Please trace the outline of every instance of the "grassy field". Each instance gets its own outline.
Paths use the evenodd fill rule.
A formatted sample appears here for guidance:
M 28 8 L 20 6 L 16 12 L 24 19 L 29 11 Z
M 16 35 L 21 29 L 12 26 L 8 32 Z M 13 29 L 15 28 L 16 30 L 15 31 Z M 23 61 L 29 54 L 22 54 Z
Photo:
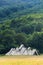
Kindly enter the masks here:
M 43 56 L 0 56 L 0 65 L 43 65 Z

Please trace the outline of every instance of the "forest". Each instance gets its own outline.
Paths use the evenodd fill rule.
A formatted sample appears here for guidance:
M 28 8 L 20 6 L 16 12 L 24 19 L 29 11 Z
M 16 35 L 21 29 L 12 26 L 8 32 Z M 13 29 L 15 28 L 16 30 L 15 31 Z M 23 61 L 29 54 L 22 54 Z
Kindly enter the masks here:
M 25 0 L 25 3 L 24 0 L 17 0 L 19 1 L 15 0 L 8 0 L 10 1 L 6 0 L 0 0 L 0 54 L 4 54 L 8 52 L 11 48 L 15 48 L 21 46 L 19 45 L 24 44 L 26 48 L 27 47 L 37 48 L 35 49 L 39 50 L 40 53 L 43 53 L 43 0 L 32 0 L 34 1 L 30 0 Z

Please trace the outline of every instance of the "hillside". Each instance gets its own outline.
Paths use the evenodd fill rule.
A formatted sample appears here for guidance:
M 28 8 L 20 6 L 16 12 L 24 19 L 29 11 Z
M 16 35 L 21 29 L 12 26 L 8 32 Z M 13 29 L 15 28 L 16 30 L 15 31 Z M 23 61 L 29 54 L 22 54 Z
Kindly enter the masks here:
M 0 0 L 0 20 L 6 19 L 7 18 L 11 18 L 18 17 L 19 16 L 28 14 L 33 13 L 43 13 L 43 0 L 24 0 L 26 1 L 22 0 Z
M 0 54 L 4 54 L 10 50 L 11 48 L 15 48 L 21 46 L 19 45 L 24 44 L 26 48 L 27 47 L 37 48 L 35 49 L 39 50 L 40 53 L 43 53 L 43 49 L 42 51 L 43 47 L 43 14 L 38 15 L 40 14 L 32 14 L 30 15 L 26 15 L 19 17 L 14 18 L 4 21 L 4 23 L 0 23 Z
M 22 44 L 24 44 L 25 47 L 29 47 L 37 49 L 40 53 L 43 53 L 43 0 L 0 0 L 0 54 L 4 54 L 8 52 L 11 48 L 14 48 L 18 47 Z

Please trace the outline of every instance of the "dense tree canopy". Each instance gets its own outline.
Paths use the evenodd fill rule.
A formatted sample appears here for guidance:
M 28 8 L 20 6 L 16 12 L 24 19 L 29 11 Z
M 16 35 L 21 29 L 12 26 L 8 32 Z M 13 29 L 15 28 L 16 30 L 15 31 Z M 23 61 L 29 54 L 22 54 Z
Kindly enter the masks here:
M 43 16 L 38 14 L 36 16 L 36 14 L 32 15 L 33 14 L 29 15 L 28 15 L 14 18 L 6 20 L 2 23 L 0 23 L 0 54 L 4 54 L 10 50 L 10 49 L 16 47 L 14 48 L 21 46 L 19 45 L 23 44 L 27 47 L 30 46 L 30 47 L 38 49 L 40 52 L 41 53 L 43 53 Z M 38 15 L 38 18 L 37 16 Z M 40 16 L 40 17 L 39 18 L 39 16 Z

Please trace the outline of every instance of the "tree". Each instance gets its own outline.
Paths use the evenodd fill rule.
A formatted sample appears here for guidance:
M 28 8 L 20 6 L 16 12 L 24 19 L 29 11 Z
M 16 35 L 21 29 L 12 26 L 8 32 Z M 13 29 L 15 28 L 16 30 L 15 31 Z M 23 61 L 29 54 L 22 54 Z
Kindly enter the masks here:
M 26 45 L 27 39 L 26 34 L 24 33 L 20 33 L 16 34 L 16 35 L 15 39 L 18 45 L 24 44 L 25 45 Z
M 43 53 L 43 32 L 34 32 L 29 38 L 27 43 L 28 43 L 29 46 L 37 49 L 41 52 L 39 53 Z
M 15 37 L 16 34 L 14 30 L 4 29 L 6 30 L 1 30 L 0 33 L 0 53 L 3 53 L 3 54 L 7 52 L 7 51 L 13 47 L 17 46 L 16 45 L 15 42 L 16 44 Z M 2 50 L 2 51 L 1 52 L 1 50 Z M 4 51 L 5 52 L 3 52 L 3 51 Z

